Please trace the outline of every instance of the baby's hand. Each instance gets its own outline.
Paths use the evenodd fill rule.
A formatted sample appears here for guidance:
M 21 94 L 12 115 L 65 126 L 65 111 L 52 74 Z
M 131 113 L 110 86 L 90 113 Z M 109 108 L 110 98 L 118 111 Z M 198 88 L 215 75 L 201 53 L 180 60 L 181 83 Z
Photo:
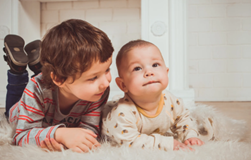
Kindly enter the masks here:
M 189 150 L 194 151 L 194 149 L 190 147 L 189 147 L 186 145 L 182 143 L 181 143 L 178 141 L 174 139 L 174 146 L 173 150 L 179 150 L 180 149 L 185 150 Z
M 58 143 L 55 139 L 51 138 L 50 139 L 46 138 L 44 140 L 40 142 L 41 146 L 41 148 L 46 149 L 50 151 L 62 151 L 62 150 L 64 147 L 62 144 Z
M 194 138 L 190 138 L 186 140 L 185 140 L 184 144 L 189 145 L 199 145 L 200 146 L 204 144 L 204 142 L 198 138 L 192 137 Z
M 65 146 L 73 151 L 81 153 L 83 152 L 87 152 L 90 150 L 100 146 L 99 142 L 95 139 L 98 136 L 95 134 L 90 130 L 85 129 L 81 128 L 58 128 L 55 133 L 55 137 L 56 141 L 65 145 Z

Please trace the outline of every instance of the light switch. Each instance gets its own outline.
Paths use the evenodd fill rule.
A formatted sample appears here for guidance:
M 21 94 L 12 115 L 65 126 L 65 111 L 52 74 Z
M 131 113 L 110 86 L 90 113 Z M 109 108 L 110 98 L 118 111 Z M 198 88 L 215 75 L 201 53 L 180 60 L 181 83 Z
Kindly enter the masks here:
M 166 32 L 167 28 L 164 22 L 158 21 L 154 23 L 153 22 L 151 29 L 152 33 L 156 36 L 161 36 Z

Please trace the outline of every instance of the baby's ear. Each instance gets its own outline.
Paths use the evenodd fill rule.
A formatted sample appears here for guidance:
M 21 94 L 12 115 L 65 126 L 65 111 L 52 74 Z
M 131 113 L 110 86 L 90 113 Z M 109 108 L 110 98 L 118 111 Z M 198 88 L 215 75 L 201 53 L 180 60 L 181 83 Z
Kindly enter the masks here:
M 126 93 L 127 91 L 128 93 L 128 90 L 124 83 L 122 78 L 118 77 L 115 79 L 115 80 L 118 86 L 122 91 Z
M 169 68 L 167 66 L 167 73 L 169 73 Z
M 60 80 L 59 82 L 56 76 L 55 76 L 53 72 L 51 72 L 50 76 L 53 82 L 56 86 L 60 87 L 64 85 L 64 82 L 63 84 Z

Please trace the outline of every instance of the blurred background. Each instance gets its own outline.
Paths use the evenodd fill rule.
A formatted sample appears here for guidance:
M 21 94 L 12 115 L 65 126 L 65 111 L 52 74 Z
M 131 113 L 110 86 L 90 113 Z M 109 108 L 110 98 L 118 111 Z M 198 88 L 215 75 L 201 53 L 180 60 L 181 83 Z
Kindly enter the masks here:
M 113 79 L 111 83 L 111 96 L 121 93 L 116 85 L 114 80 L 117 76 L 117 72 L 115 62 L 115 58 L 118 51 L 123 45 L 131 40 L 140 39 L 151 41 L 159 47 L 164 57 L 166 64 L 170 69 L 170 84 L 168 89 L 178 96 L 191 101 L 251 101 L 251 0 L 0 0 L 0 48 L 3 47 L 3 39 L 8 34 L 18 34 L 24 38 L 26 44 L 36 39 L 41 39 L 49 29 L 65 20 L 73 18 L 82 19 L 87 21 L 107 33 L 115 49 L 113 56 L 113 63 L 111 69 Z M 0 107 L 4 107 L 7 79 L 7 71 L 8 67 L 3 58 L 0 58 Z M 4 55 L 4 53 L 1 48 L 0 55 Z

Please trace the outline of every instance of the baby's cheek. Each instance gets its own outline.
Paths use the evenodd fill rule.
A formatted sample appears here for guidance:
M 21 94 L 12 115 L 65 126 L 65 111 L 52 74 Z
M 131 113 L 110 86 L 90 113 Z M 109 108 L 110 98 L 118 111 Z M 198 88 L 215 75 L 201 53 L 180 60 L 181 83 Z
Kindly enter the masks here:
M 141 87 L 140 83 L 137 82 L 139 81 L 131 81 L 130 84 L 130 89 L 129 87 L 130 92 L 135 93 L 137 93 L 140 89 L 140 85 Z
M 168 76 L 163 76 L 163 82 L 164 86 L 167 86 L 169 82 Z

